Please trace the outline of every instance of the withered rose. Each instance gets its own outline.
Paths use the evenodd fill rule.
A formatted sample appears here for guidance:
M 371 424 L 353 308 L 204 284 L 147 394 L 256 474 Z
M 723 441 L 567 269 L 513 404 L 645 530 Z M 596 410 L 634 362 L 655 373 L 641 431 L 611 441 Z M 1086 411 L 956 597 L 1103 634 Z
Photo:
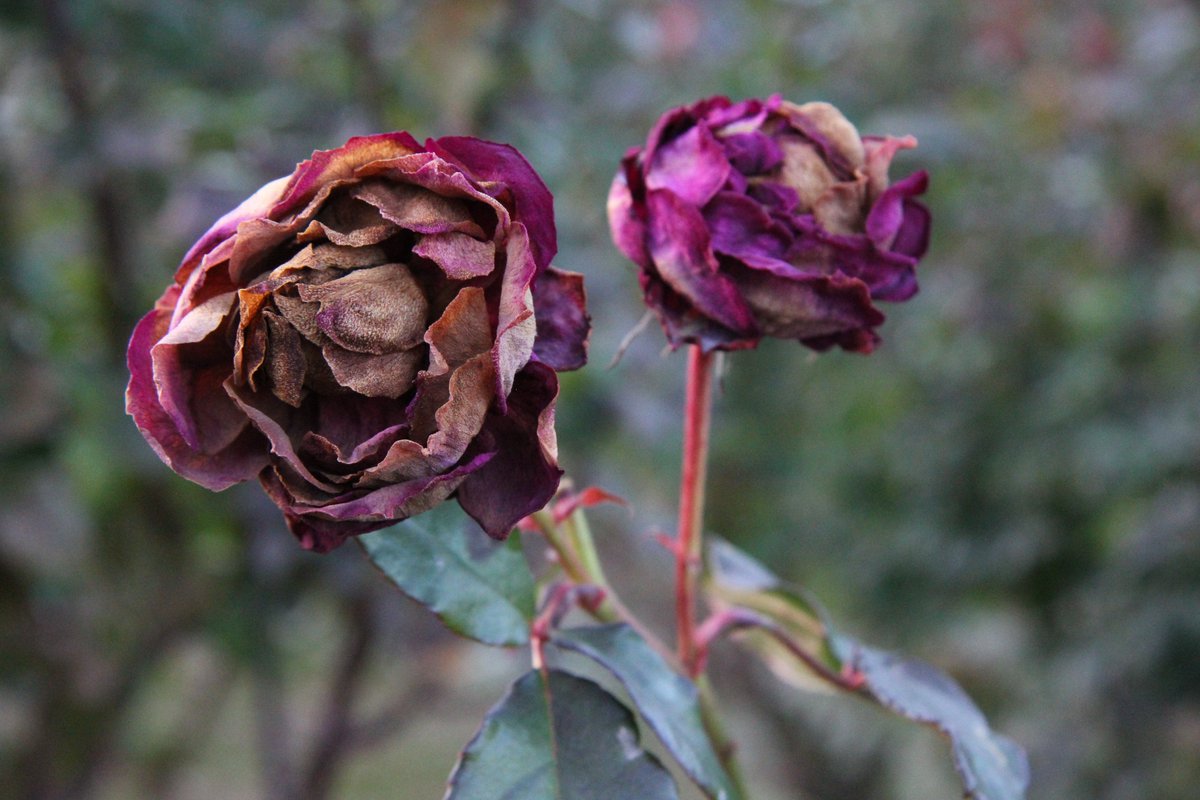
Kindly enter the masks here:
M 215 491 L 257 476 L 304 547 L 320 551 L 430 508 L 451 496 L 494 537 L 504 537 L 516 522 L 552 498 L 559 481 L 554 423 L 557 371 L 577 368 L 585 362 L 588 327 L 581 276 L 549 267 L 557 247 L 551 195 L 522 155 L 508 146 L 458 136 L 419 143 L 405 132 L 354 138 L 340 149 L 315 153 L 288 177 L 268 184 L 214 225 L 186 255 L 173 283 L 135 329 L 128 350 L 127 408 L 152 448 L 179 474 Z
M 917 145 L 913 137 L 862 137 L 838 110 L 825 102 L 796 105 L 777 97 L 736 103 L 718 96 L 667 112 L 652 129 L 645 147 L 629 150 L 611 188 L 607 208 L 614 242 L 637 265 L 646 303 L 656 313 L 673 347 L 694 342 L 707 350 L 753 348 L 763 336 L 795 339 L 819 351 L 835 346 L 867 353 L 879 342 L 874 330 L 885 319 L 872 300 L 903 301 L 917 292 L 914 267 L 928 245 L 930 214 L 914 197 L 926 191 L 927 175 L 922 171 L 889 186 L 887 169 L 897 151 Z

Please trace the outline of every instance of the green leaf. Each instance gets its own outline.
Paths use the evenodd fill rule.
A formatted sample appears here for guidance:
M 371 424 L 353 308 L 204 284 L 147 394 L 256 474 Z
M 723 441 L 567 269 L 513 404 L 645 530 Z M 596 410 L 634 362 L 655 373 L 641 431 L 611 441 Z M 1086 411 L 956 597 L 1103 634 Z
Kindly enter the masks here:
M 956 766 L 968 797 L 977 800 L 1022 800 L 1029 781 L 1029 766 L 1024 752 L 1015 742 L 992 731 L 983 714 L 958 684 L 941 671 L 925 663 L 863 645 L 835 629 L 822 608 L 803 590 L 781 580 L 764 566 L 729 543 L 715 539 L 710 542 L 706 562 L 706 589 L 714 606 L 749 609 L 766 618 L 786 632 L 791 639 L 827 663 L 836 672 L 848 666 L 862 677 L 862 688 L 883 707 L 909 719 L 935 727 L 950 739 Z M 815 683 L 828 690 L 833 685 L 818 680 L 797 657 L 771 637 L 761 632 L 748 634 L 747 641 L 784 680 L 806 687 Z
M 513 646 L 529 641 L 529 623 L 535 612 L 536 592 L 533 578 L 522 553 L 517 531 L 502 544 L 490 538 L 453 503 L 444 503 L 439 507 L 387 529 L 359 537 L 359 541 L 377 567 L 407 594 L 433 611 L 449 628 L 459 634 L 487 644 Z
M 750 556 L 726 541 L 712 536 L 706 551 L 705 589 L 711 606 L 717 611 L 732 607 L 749 609 L 769 618 L 783 629 L 795 640 L 814 653 L 823 654 L 827 652 L 824 613 L 806 591 L 783 581 Z M 750 629 L 737 633 L 738 642 L 756 653 L 780 680 L 807 691 L 831 692 L 831 686 L 817 677 L 783 645 L 771 635 Z
M 630 711 L 595 682 L 562 671 L 552 670 L 546 673 L 531 671 L 514 683 L 505 697 L 488 714 L 478 732 L 464 750 L 449 779 L 445 800 L 678 800 L 677 790 L 668 771 L 640 746 L 636 720 Z
M 984 715 L 959 685 L 943 672 L 924 662 L 869 647 L 839 633 L 831 633 L 831 643 L 837 656 L 858 671 L 865 680 L 865 686 L 882 706 L 909 719 L 935 727 L 950 739 L 956 766 L 969 797 L 979 800 L 1021 800 L 1029 782 L 1029 767 L 1025 753 L 1014 741 L 992 731 Z
M 643 717 L 689 776 L 714 800 L 735 800 L 738 796 L 729 777 L 712 748 L 701 718 L 698 690 L 694 684 L 679 674 L 629 626 L 622 624 L 567 629 L 556 632 L 549 643 L 559 648 L 576 652 L 593 660 L 612 673 L 625 688 Z

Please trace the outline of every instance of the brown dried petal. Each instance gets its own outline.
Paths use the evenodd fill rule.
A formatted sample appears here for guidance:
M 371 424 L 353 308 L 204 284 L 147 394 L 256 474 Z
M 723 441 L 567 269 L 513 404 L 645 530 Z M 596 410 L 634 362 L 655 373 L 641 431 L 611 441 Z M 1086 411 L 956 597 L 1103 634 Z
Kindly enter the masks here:
M 274 297 L 275 307 L 291 325 L 295 327 L 304 337 L 318 346 L 322 346 L 327 343 L 328 339 L 321 331 L 317 323 L 317 317 L 320 307 L 316 302 L 309 303 L 296 296 L 286 293 L 276 293 Z
M 446 197 L 413 184 L 391 184 L 378 181 L 368 181 L 353 189 L 351 196 L 376 208 L 382 218 L 408 230 L 428 234 L 448 232 L 459 232 L 483 238 L 484 232 L 472 218 L 468 203 L 462 199 Z
M 476 356 L 457 368 L 448 376 L 434 376 L 431 380 L 435 385 L 424 395 L 427 409 L 433 404 L 427 401 L 436 397 L 444 399 L 430 420 L 421 421 L 414 413 L 412 439 L 428 437 L 425 447 L 411 439 L 396 441 L 378 465 L 364 472 L 362 486 L 383 485 L 435 473 L 444 470 L 458 461 L 481 429 L 494 396 L 494 370 L 487 352 Z M 417 430 L 418 424 L 426 429 L 424 435 Z
M 312 282 L 310 276 L 313 270 L 348 270 L 385 264 L 388 258 L 383 249 L 375 246 L 351 247 L 322 242 L 305 246 L 290 259 L 271 273 L 271 279 L 277 282 L 276 288 L 284 283 L 305 277 L 307 282 Z
M 328 396 L 335 397 L 349 394 L 350 390 L 338 383 L 322 350 L 307 341 L 303 346 L 306 364 L 306 371 L 305 386 L 320 396 Z M 329 344 L 327 338 L 324 343 Z
M 232 378 L 237 385 L 249 384 L 252 388 L 256 388 L 256 373 L 262 365 L 266 354 L 266 332 L 261 323 L 259 313 L 263 305 L 269 298 L 268 293 L 254 289 L 242 289 L 237 292 L 239 320 L 234 346 Z
M 867 177 L 861 174 L 857 181 L 836 183 L 832 185 L 818 198 L 813 207 L 814 218 L 830 233 L 850 235 L 863 233 L 864 211 L 867 189 Z
M 536 324 L 531 287 L 537 273 L 537 267 L 526 231 L 522 223 L 513 223 L 506 249 L 506 263 L 499 302 L 496 340 L 493 350 L 493 360 L 496 367 L 497 392 L 500 410 L 505 411 L 507 396 L 511 390 L 515 374 L 530 360 L 536 335 Z
M 451 373 L 458 367 L 476 356 L 490 351 L 493 340 L 484 291 L 478 287 L 464 287 L 451 302 L 438 320 L 427 331 L 425 341 L 429 343 L 429 369 L 421 374 L 417 393 L 411 408 L 412 439 L 423 444 L 437 428 L 436 412 L 449 400 Z
M 838 182 L 836 178 L 815 146 L 797 135 L 784 135 L 779 138 L 778 143 L 784 155 L 784 162 L 780 169 L 780 181 L 796 190 L 800 198 L 801 210 L 811 210 L 828 188 Z
M 320 286 L 300 285 L 297 290 L 301 300 L 307 303 L 317 302 L 321 305 L 315 321 L 319 330 L 343 348 L 361 353 L 386 354 L 408 349 L 421 342 L 429 303 L 407 267 L 399 264 L 390 264 L 384 266 L 357 270 Z
M 480 430 L 494 395 L 494 371 L 489 354 L 484 353 L 473 358 L 454 371 L 450 379 L 450 395 L 448 400 L 437 412 L 435 416 L 437 429 L 428 439 L 426 448 L 441 470 L 457 461 Z
M 484 290 L 478 287 L 464 287 L 455 297 L 446 308 L 439 319 L 430 326 L 423 339 L 431 346 L 430 361 L 430 373 L 441 374 L 490 349 L 494 343 Z
M 252 278 L 264 271 L 265 266 L 268 270 L 267 259 L 275 249 L 288 240 L 293 231 L 291 225 L 276 222 L 266 219 L 253 219 L 241 223 L 238 227 L 229 258 L 229 272 L 234 282 L 240 285 L 247 285 Z
M 398 226 L 382 217 L 378 209 L 367 203 L 347 197 L 341 197 L 330 201 L 315 220 L 303 231 L 296 236 L 296 242 L 303 243 L 326 239 L 337 245 L 356 247 L 364 247 L 378 244 L 399 231 Z
M 371 397 L 399 398 L 412 387 L 418 371 L 425 362 L 425 347 L 417 347 L 399 352 L 380 355 L 350 351 L 331 343 L 322 348 L 322 354 L 334 377 L 339 384 L 360 394 Z
M 809 102 L 798 106 L 785 100 L 781 105 L 781 109 L 794 121 L 803 120 L 802 129 L 811 129 L 836 149 L 849 163 L 852 168 L 863 166 L 865 159 L 864 147 L 856 127 L 834 106 L 826 102 Z
M 271 391 L 282 401 L 295 408 L 299 407 L 303 398 L 303 389 L 306 373 L 306 367 L 301 338 L 294 328 L 276 313 L 264 310 L 263 314 L 268 334 L 268 345 L 265 364 L 271 383 Z

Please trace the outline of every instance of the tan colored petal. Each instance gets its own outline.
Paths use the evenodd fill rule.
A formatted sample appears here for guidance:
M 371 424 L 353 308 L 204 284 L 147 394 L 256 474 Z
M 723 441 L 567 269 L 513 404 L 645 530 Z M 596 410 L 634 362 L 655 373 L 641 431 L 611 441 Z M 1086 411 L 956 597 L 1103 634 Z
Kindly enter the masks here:
M 842 155 L 846 158 L 852 168 L 863 167 L 865 160 L 864 147 L 856 127 L 834 106 L 825 102 L 810 102 L 798 106 L 785 100 L 781 105 L 781 111 L 794 121 L 800 116 L 807 124 L 799 127 L 810 126 Z
M 800 198 L 800 211 L 811 210 L 827 189 L 838 181 L 815 146 L 798 135 L 784 135 L 779 138 L 778 143 L 784 155 L 784 161 L 780 169 L 780 181 L 796 190 Z
M 267 350 L 265 364 L 271 384 L 271 391 L 282 401 L 295 408 L 299 407 L 304 395 L 303 389 L 306 372 L 305 358 L 301 338 L 294 328 L 276 313 L 264 310 L 263 317 L 266 323 L 267 335 Z
M 233 309 L 235 294 L 230 292 L 212 298 L 190 311 L 177 322 L 172 322 L 170 329 L 157 343 L 156 347 L 194 343 L 200 342 L 220 327 L 222 323 Z
M 250 219 L 239 224 L 229 258 L 229 272 L 235 284 L 244 286 L 250 283 L 254 277 L 271 268 L 270 259 L 278 247 L 286 242 L 294 232 L 294 228 L 290 224 L 276 222 L 266 219 Z
M 376 207 L 383 218 L 401 227 L 420 233 L 458 232 L 482 238 L 485 234 L 471 216 L 469 204 L 464 199 L 446 197 L 421 187 L 406 183 L 391 183 L 379 181 L 367 181 L 354 189 L 350 196 Z
M 316 219 L 296 236 L 296 241 L 302 244 L 326 239 L 336 245 L 355 247 L 364 247 L 378 244 L 398 232 L 399 228 L 396 224 L 383 218 L 377 208 L 359 200 L 344 196 L 329 200 Z
M 505 410 L 506 399 L 512 388 L 514 376 L 531 358 L 536 334 L 536 324 L 531 287 L 536 275 L 536 264 L 524 226 L 520 223 L 513 223 L 506 249 L 506 266 L 502 282 L 497 317 L 497 331 L 493 357 L 497 373 L 497 389 L 501 412 Z
M 408 268 L 398 263 L 357 270 L 318 286 L 302 284 L 297 287 L 299 298 L 306 303 L 319 303 L 320 307 L 315 320 L 319 330 L 343 348 L 362 353 L 385 354 L 408 349 L 420 342 L 424 333 L 429 306 L 421 287 L 417 284 Z M 296 325 L 304 333 L 308 326 Z M 290 312 L 280 307 L 285 316 Z
M 813 207 L 814 218 L 828 231 L 837 234 L 860 234 L 863 230 L 867 185 L 867 177 L 861 174 L 857 180 L 837 183 L 830 186 L 817 200 Z
M 334 377 L 339 384 L 360 394 L 371 397 L 399 398 L 413 386 L 417 373 L 426 362 L 425 348 L 421 346 L 398 352 L 379 355 L 350 351 L 331 343 L 322 348 L 322 354 Z
M 349 270 L 386 264 L 388 258 L 383 249 L 375 246 L 357 247 L 340 246 L 326 242 L 315 244 L 309 244 L 272 272 L 270 278 L 275 284 L 274 288 L 299 279 L 308 272 L 316 270 Z
M 439 319 L 430 326 L 423 339 L 430 345 L 430 371 L 435 374 L 444 373 L 492 347 L 493 337 L 484 290 L 478 287 L 463 287 L 446 308 Z
M 488 185 L 485 181 L 473 182 L 457 167 L 431 153 L 417 153 L 412 155 L 377 161 L 357 169 L 357 174 L 364 179 L 373 176 L 381 176 L 396 184 L 411 184 L 428 189 L 443 197 L 460 198 L 479 201 L 488 205 L 497 216 L 497 229 L 505 230 L 513 223 L 508 208 L 502 203 L 482 190 Z
M 319 304 L 315 302 L 309 303 L 294 295 L 282 292 L 274 295 L 274 303 L 276 308 L 291 325 L 307 339 L 321 347 L 329 340 L 319 329 L 316 318 L 320 308 Z
M 428 438 L 426 449 L 439 464 L 439 468 L 444 468 L 458 461 L 482 427 L 485 417 L 494 397 L 495 374 L 489 354 L 483 353 L 468 361 L 453 372 L 450 379 L 449 399 L 435 414 L 437 431 Z
M 410 439 L 402 439 L 393 443 L 383 459 L 376 465 L 364 471 L 358 484 L 366 488 L 370 488 L 432 475 L 438 471 L 431 462 L 428 452 L 423 445 Z
M 900 150 L 911 149 L 917 147 L 917 139 L 909 135 L 902 137 L 865 137 L 864 142 L 866 153 L 865 171 L 869 181 L 870 195 L 869 199 L 872 204 L 889 186 L 889 168 L 892 160 Z
M 431 419 L 419 420 L 415 413 L 410 438 L 395 442 L 378 465 L 364 472 L 361 486 L 383 485 L 443 471 L 458 461 L 481 430 L 494 396 L 494 372 L 489 353 L 481 353 L 460 366 L 448 376 L 435 376 L 431 379 L 437 388 L 424 396 L 444 398 Z M 424 447 L 419 442 L 428 436 Z M 428 402 L 423 406 L 427 409 L 433 404 Z

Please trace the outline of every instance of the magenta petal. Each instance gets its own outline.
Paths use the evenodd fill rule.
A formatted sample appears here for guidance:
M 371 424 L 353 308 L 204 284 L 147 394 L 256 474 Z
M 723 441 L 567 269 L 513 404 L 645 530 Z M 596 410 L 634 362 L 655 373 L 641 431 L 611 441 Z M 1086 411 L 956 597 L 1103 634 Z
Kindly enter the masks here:
M 773 170 L 783 162 L 783 152 L 773 139 L 760 131 L 750 131 L 730 135 L 722 139 L 726 155 L 733 168 L 744 175 L 754 175 L 765 174 Z
M 785 228 L 770 217 L 760 204 L 748 197 L 731 192 L 720 192 L 703 210 L 704 218 L 710 228 L 713 251 L 741 258 L 747 256 L 777 259 L 783 258 L 793 237 Z
M 924 171 L 919 171 L 887 188 L 878 198 L 866 219 L 865 226 L 867 234 L 874 243 L 882 250 L 893 249 L 892 246 L 905 220 L 906 214 L 905 204 L 907 200 L 925 192 L 928 185 L 928 174 Z M 911 231 L 908 237 L 913 238 Z
M 552 195 L 528 161 L 514 147 L 469 137 L 445 137 L 425 143 L 427 148 L 450 161 L 460 164 L 478 180 L 505 185 L 513 192 L 513 215 L 526 226 L 539 271 L 548 267 L 557 251 L 557 244 Z
M 884 322 L 884 316 L 872 305 L 870 292 L 862 281 L 842 275 L 810 275 L 786 278 L 766 272 L 731 266 L 764 332 L 778 338 L 796 339 L 805 342 L 823 337 L 840 336 L 853 331 L 873 329 Z
M 289 528 L 304 548 L 318 552 L 328 552 L 343 543 L 347 538 L 383 528 L 432 508 L 447 499 L 468 475 L 484 466 L 494 456 L 490 452 L 481 454 L 447 473 L 400 482 L 372 491 L 353 491 L 341 496 L 333 496 L 328 503 L 313 506 L 297 502 L 288 491 L 274 470 L 264 470 L 261 476 L 262 487 L 283 511 Z
M 812 274 L 831 274 L 839 272 L 865 283 L 873 299 L 895 302 L 907 300 L 918 291 L 915 273 L 915 259 L 897 253 L 880 251 L 864 236 L 840 236 L 829 234 L 814 222 L 808 221 L 788 252 L 787 259 L 802 271 Z M 747 259 L 748 266 L 762 267 Z
M 696 311 L 691 304 L 653 273 L 644 270 L 639 273 L 639 281 L 642 286 L 646 305 L 654 311 L 672 348 L 677 348 L 688 343 L 698 344 L 707 352 L 714 350 L 734 350 L 752 348 L 757 344 L 758 336 L 757 332 L 748 334 L 735 332 Z
M 727 102 L 711 105 L 703 113 L 704 122 L 715 130 L 733 127 L 740 129 L 761 127 L 769 112 L 776 110 L 781 102 L 780 96 L 774 95 L 765 102 L 754 97 L 732 104 L 722 97 Z M 713 98 L 706 102 L 712 102 Z
M 689 106 L 672 109 L 659 118 L 651 130 L 646 143 L 645 156 L 647 164 L 653 161 L 656 151 L 684 131 L 703 120 L 711 120 L 713 116 L 731 108 L 732 102 L 725 96 L 713 96 L 699 101 Z
M 269 462 L 262 437 L 247 424 L 232 441 L 216 451 L 205 451 L 189 445 L 182 437 L 176 425 L 160 405 L 152 373 L 151 348 L 165 332 L 170 312 L 160 306 L 144 317 L 134 329 L 127 352 L 127 363 L 131 375 L 126 394 L 126 408 L 146 440 L 164 463 L 184 477 L 211 490 L 218 491 L 253 477 Z
M 731 170 L 730 164 L 721 145 L 706 126 L 697 125 L 658 148 L 648 166 L 646 174 L 646 185 L 649 190 L 668 190 L 692 205 L 703 206 L 724 184 Z
M 466 234 L 453 231 L 422 236 L 413 249 L 414 254 L 435 262 L 451 279 L 464 281 L 490 274 L 496 268 L 496 247 L 492 241 L 481 241 Z
M 767 211 L 778 214 L 789 215 L 800 205 L 800 197 L 796 190 L 791 187 L 771 182 L 764 182 L 751 185 L 747 191 L 747 195 L 763 205 Z
M 534 346 L 534 355 L 542 362 L 558 371 L 575 370 L 586 364 L 588 338 L 590 331 L 590 318 L 587 312 L 583 275 L 564 271 L 552 267 L 541 274 L 534 285 L 533 290 L 537 336 Z
M 554 427 L 554 402 L 558 392 L 558 381 L 554 370 L 537 362 L 532 362 L 517 375 L 509 401 L 507 414 L 490 413 L 479 441 L 490 439 L 490 448 L 496 454 L 489 462 L 466 478 L 458 489 L 457 498 L 462 507 L 492 538 L 505 539 L 519 520 L 543 507 L 556 492 L 562 473 L 558 466 Z
M 402 405 L 392 399 L 368 397 L 349 394 L 314 397 L 316 408 L 315 420 L 311 421 L 310 429 L 333 445 L 339 455 L 339 459 L 345 463 L 353 463 L 365 458 L 367 453 L 377 450 L 386 450 L 386 445 L 380 447 L 380 442 L 395 438 L 393 433 L 406 428 L 408 421 Z
M 931 214 L 927 207 L 918 201 L 906 198 L 904 202 L 904 218 L 892 244 L 892 251 L 919 260 L 927 251 L 930 239 L 931 227 Z
M 644 198 L 645 190 L 636 162 L 640 149 L 634 148 L 626 155 L 612 183 L 607 202 L 607 214 L 613 242 L 626 257 L 643 268 L 650 267 L 650 257 L 646 248 L 646 229 L 644 219 L 644 207 L 635 206 L 634 195 Z
M 710 246 L 710 235 L 706 223 L 699 210 L 683 201 L 670 191 L 650 191 L 647 196 L 649 215 L 649 250 L 658 273 L 669 286 L 692 303 L 697 310 L 735 332 L 749 332 L 755 328 L 754 318 L 732 282 L 718 271 L 718 265 Z
M 195 376 L 208 364 L 196 363 L 195 357 L 189 357 L 199 344 L 214 334 L 233 308 L 237 297 L 231 292 L 210 299 L 184 315 L 177 323 L 173 322 L 160 340 L 150 348 L 153 377 L 161 407 L 175 423 L 177 429 L 187 443 L 196 448 L 201 448 L 201 437 L 212 439 L 212 435 L 205 436 L 200 429 L 198 411 L 204 407 L 202 399 L 196 396 Z M 232 357 L 228 355 L 226 363 L 217 367 L 228 374 Z M 213 409 L 214 413 L 220 415 L 220 411 Z

